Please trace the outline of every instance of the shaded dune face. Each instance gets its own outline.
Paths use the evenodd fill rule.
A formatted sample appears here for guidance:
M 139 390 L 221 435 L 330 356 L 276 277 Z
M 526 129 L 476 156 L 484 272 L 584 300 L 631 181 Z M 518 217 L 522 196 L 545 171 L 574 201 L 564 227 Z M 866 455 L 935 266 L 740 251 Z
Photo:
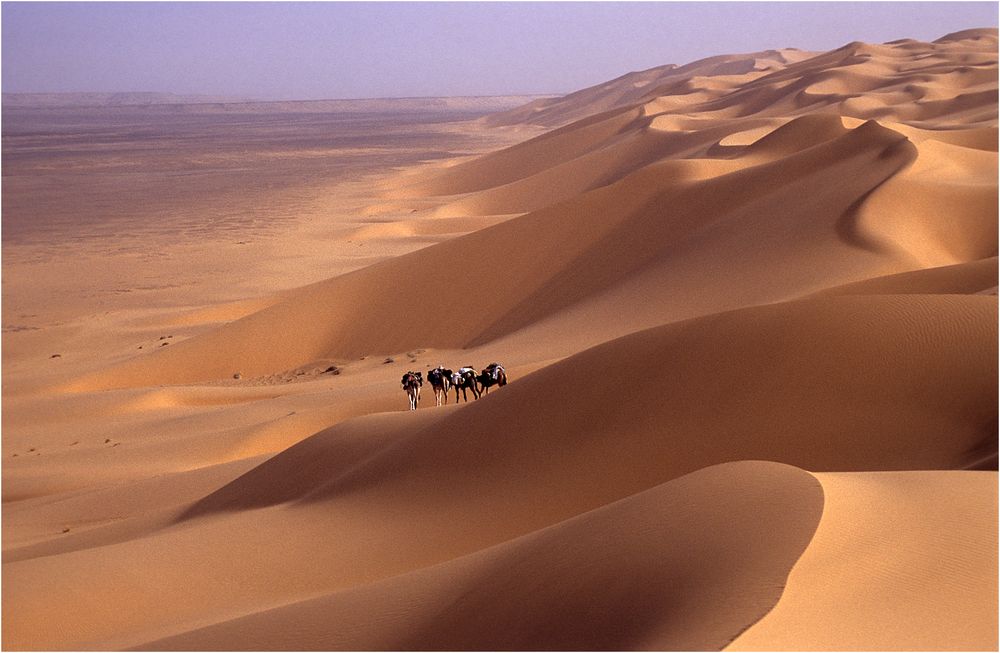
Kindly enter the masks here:
M 996 303 L 991 297 L 902 295 L 811 300 L 742 310 L 647 330 L 591 349 L 550 366 L 462 410 L 431 415 L 418 427 L 399 421 L 393 437 L 366 445 L 355 444 L 367 427 L 348 422 L 301 442 L 195 505 L 188 516 L 369 492 L 401 499 L 426 493 L 426 504 L 436 506 L 458 486 L 474 487 L 484 506 L 492 496 L 505 505 L 517 497 L 535 510 L 553 509 L 563 495 L 600 504 L 714 463 L 745 459 L 779 460 L 815 471 L 899 469 L 957 469 L 970 464 L 995 435 L 997 326 L 988 318 Z M 604 370 L 602 383 L 583 384 L 570 394 L 546 392 L 594 369 Z M 609 388 L 626 386 L 636 370 L 642 370 L 645 388 L 610 400 Z M 543 489 L 523 480 L 546 479 Z
M 810 540 L 822 512 L 822 491 L 814 477 L 798 469 L 773 463 L 745 462 L 708 468 L 465 557 L 366 586 L 338 592 L 139 646 L 140 650 L 223 649 L 235 642 L 249 649 L 448 650 L 618 650 L 623 649 L 690 650 L 719 649 L 771 608 L 790 568 Z
M 867 278 L 994 257 L 997 233 L 995 116 L 958 125 L 924 120 L 928 102 L 918 98 L 891 104 L 892 113 L 843 111 L 843 102 L 872 95 L 873 78 L 885 84 L 918 75 L 928 84 L 954 90 L 951 105 L 959 113 L 996 110 L 995 39 L 989 32 L 934 44 L 849 45 L 826 54 L 787 63 L 711 101 L 658 112 L 652 99 L 594 115 L 505 150 L 454 166 L 395 189 L 398 194 L 448 196 L 443 215 L 529 213 L 499 225 L 288 294 L 285 302 L 201 337 L 70 384 L 75 390 L 226 379 L 236 368 L 257 375 L 291 369 L 318 359 L 355 357 L 373 351 L 392 353 L 419 347 L 450 349 L 487 344 L 547 319 L 568 329 L 583 314 L 605 315 L 624 302 L 640 303 L 629 321 L 597 327 L 587 342 L 610 339 L 640 328 L 755 303 L 785 300 Z M 812 88 L 822 76 L 825 101 L 780 109 L 794 87 Z M 447 284 L 432 284 L 428 272 L 442 260 L 470 274 L 454 275 Z M 652 302 L 638 300 L 660 287 Z M 589 108 L 585 95 L 572 100 Z M 739 290 L 725 274 L 742 280 Z
M 393 174 L 365 221 L 300 244 L 304 247 L 441 235 L 432 245 L 274 296 L 168 314 L 166 324 L 193 334 L 94 365 L 6 400 L 29 438 L 66 439 L 47 467 L 4 467 L 3 646 L 10 649 L 257 650 L 630 650 L 996 648 L 997 282 L 997 30 L 957 32 L 932 42 L 851 43 L 827 53 L 775 50 L 644 70 L 559 98 L 541 100 L 479 120 L 474 128 L 549 126 L 551 131 L 493 153 Z M 474 402 L 431 408 L 427 385 L 419 411 L 409 412 L 398 382 L 403 371 L 502 360 L 512 382 Z M 131 338 L 139 316 L 115 327 Z M 81 453 L 86 437 L 105 444 Z

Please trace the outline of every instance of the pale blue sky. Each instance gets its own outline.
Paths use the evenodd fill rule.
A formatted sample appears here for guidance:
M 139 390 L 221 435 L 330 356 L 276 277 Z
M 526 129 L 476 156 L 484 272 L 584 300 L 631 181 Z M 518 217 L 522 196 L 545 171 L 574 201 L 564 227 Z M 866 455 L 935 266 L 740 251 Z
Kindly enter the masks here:
M 180 2 L 96 3 L 2 2 L 2 87 L 5 92 L 91 91 L 96 92 L 151 91 L 297 99 L 471 95 L 568 92 L 630 72 L 668 63 L 684 63 L 707 56 L 786 47 L 826 51 L 854 40 L 881 42 L 907 37 L 929 41 L 959 29 L 998 26 L 997 2 L 790 2 L 786 3 L 710 2 L 575 3 L 363 2 Z

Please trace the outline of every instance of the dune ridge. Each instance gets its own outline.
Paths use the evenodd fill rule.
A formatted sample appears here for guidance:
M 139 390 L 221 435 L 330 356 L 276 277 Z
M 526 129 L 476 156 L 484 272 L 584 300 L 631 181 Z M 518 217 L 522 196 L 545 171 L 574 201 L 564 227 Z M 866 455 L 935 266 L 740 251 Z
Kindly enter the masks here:
M 954 75 L 976 75 L 974 87 L 992 91 L 952 98 L 964 108 L 972 100 L 986 110 L 996 105 L 995 78 L 995 33 L 986 30 L 960 35 L 937 44 L 906 42 L 876 46 L 856 44 L 786 64 L 712 102 L 683 107 L 686 121 L 719 114 L 718 104 L 741 108 L 738 119 L 728 114 L 700 130 L 657 129 L 656 124 L 676 112 L 651 113 L 647 103 L 599 113 L 502 151 L 434 172 L 415 182 L 404 177 L 395 193 L 462 197 L 437 208 L 436 216 L 529 213 L 455 240 L 305 289 L 295 299 L 205 338 L 200 348 L 175 348 L 76 385 L 83 389 L 148 383 L 153 369 L 169 384 L 217 379 L 249 364 L 257 373 L 292 368 L 318 358 L 350 358 L 373 351 L 390 354 L 417 347 L 456 348 L 493 341 L 576 305 L 593 314 L 611 312 L 629 296 L 645 295 L 690 276 L 699 279 L 663 305 L 638 310 L 626 328 L 599 334 L 605 340 L 639 328 L 748 304 L 784 300 L 869 277 L 972 261 L 996 255 L 996 144 L 991 153 L 954 143 L 955 128 L 929 130 L 911 115 L 925 105 L 919 98 L 893 105 L 894 114 L 876 113 L 881 122 L 845 123 L 868 114 L 848 111 L 827 91 L 821 104 L 809 103 L 785 113 L 781 123 L 768 122 L 782 104 L 772 96 L 835 74 L 851 81 L 866 98 L 872 95 L 864 71 L 871 67 L 890 88 L 915 75 L 951 88 Z M 703 260 L 731 260 L 741 274 L 753 275 L 764 266 L 750 256 L 783 257 L 783 274 L 796 284 L 779 289 L 761 279 L 744 285 L 755 289 L 769 284 L 768 292 L 730 302 L 703 263 L 683 260 L 689 250 Z M 249 352 L 246 344 L 266 339 L 278 322 L 296 324 L 296 351 Z M 445 292 L 429 292 L 420 271 L 434 266 L 436 258 L 448 260 L 456 269 L 485 272 L 457 276 Z M 744 145 L 722 145 L 728 135 L 762 127 L 767 133 Z M 678 312 L 684 296 L 710 297 L 715 304 Z M 405 314 L 413 324 L 404 336 L 394 325 Z M 587 94 L 565 100 L 592 110 Z M 435 328 L 433 315 L 450 314 L 449 322 Z M 299 313 L 307 304 L 317 311 L 316 320 Z M 970 225 L 952 229 L 956 214 Z M 960 64 L 948 58 L 962 44 Z M 744 243 L 753 238 L 760 244 L 750 253 Z M 489 274 L 489 260 L 497 260 L 497 271 Z
M 258 250 L 274 257 L 266 274 L 242 260 L 218 263 L 218 284 L 243 282 L 262 291 L 247 297 L 179 289 L 172 304 L 139 308 L 126 293 L 91 311 L 33 331 L 37 301 L 17 306 L 21 326 L 5 327 L 4 405 L 3 647 L 20 650 L 993 650 L 997 649 L 997 29 L 971 29 L 933 41 L 852 42 L 824 54 L 787 49 L 715 57 L 631 73 L 597 86 L 440 129 L 459 157 L 419 162 L 400 154 L 398 168 L 330 187 L 305 226 Z M 426 383 L 419 411 L 409 412 L 398 382 L 403 371 L 503 361 L 512 382 L 475 401 L 436 407 Z M 504 102 L 454 99 L 409 108 L 484 111 Z M 300 270 L 321 260 L 343 272 L 323 279 Z M 27 267 L 4 292 L 31 294 Z M 189 111 L 230 111 L 208 103 Z
M 812 476 L 781 464 L 744 462 L 709 468 L 466 557 L 365 586 L 260 613 L 144 645 L 142 650 L 181 650 L 222 647 L 236 640 L 253 648 L 270 650 L 291 649 L 462 650 L 467 648 L 573 650 L 645 649 L 688 650 L 720 647 L 774 604 L 788 567 L 809 540 L 822 508 L 822 493 Z M 706 620 L 703 605 L 725 605 L 727 609 Z M 695 562 L 682 553 L 700 547 L 709 549 Z M 702 533 L 716 532 L 725 544 L 703 542 Z M 330 621 L 356 624 L 345 632 L 329 626 Z M 435 606 L 452 603 L 455 609 L 439 615 Z M 711 510 L 696 509 L 710 501 Z
M 477 485 L 483 504 L 487 501 L 482 485 L 497 469 L 498 498 L 524 492 L 516 482 L 525 475 L 566 483 L 565 493 L 576 497 L 606 491 L 614 477 L 636 490 L 644 483 L 663 480 L 726 460 L 776 459 L 817 471 L 877 469 L 957 469 L 969 462 L 968 454 L 991 438 L 994 418 L 996 329 L 978 331 L 996 302 L 987 297 L 927 296 L 884 296 L 813 300 L 749 309 L 692 320 L 633 334 L 588 350 L 525 377 L 518 384 L 459 411 L 436 411 L 431 420 L 393 438 L 393 446 L 356 457 L 328 447 L 350 423 L 289 449 L 198 504 L 193 513 L 262 506 L 371 489 L 383 493 L 399 482 L 408 488 L 403 494 L 426 491 L 447 493 L 462 478 Z M 558 385 L 559 379 L 580 377 L 586 369 L 608 369 L 606 383 L 579 389 L 571 395 L 548 396 L 544 389 Z M 606 387 L 619 387 L 639 367 L 647 368 L 647 384 L 659 392 L 639 392 L 608 403 Z M 827 391 L 832 378 L 851 376 L 864 366 L 867 374 L 836 396 Z M 606 483 L 589 491 L 580 480 L 603 474 Z M 702 431 L 715 435 L 695 451 L 688 448 Z M 891 394 L 885 395 L 886 379 L 900 379 Z M 865 339 L 874 324 L 893 326 Z M 585 473 L 568 461 L 591 466 Z M 448 465 L 448 474 L 440 475 L 439 465 Z
M 997 484 L 995 474 L 960 472 L 897 472 L 815 474 L 824 489 L 824 514 L 813 540 L 789 577 L 789 582 L 776 608 L 731 643 L 725 650 L 742 651 L 802 648 L 816 650 L 973 650 L 997 646 L 997 530 L 980 526 L 997 520 Z M 889 549 L 897 552 L 887 559 L 872 552 Z M 814 582 L 819 578 L 837 577 L 837 583 Z M 947 551 L 948 555 L 936 556 L 935 551 Z M 845 620 L 853 627 L 842 628 Z
M 160 382 L 181 383 L 223 378 L 238 369 L 257 374 L 293 368 L 319 358 L 352 358 L 372 351 L 389 354 L 419 347 L 450 349 L 484 344 L 581 304 L 621 305 L 620 299 L 601 296 L 609 289 L 634 296 L 642 286 L 662 286 L 668 277 L 675 286 L 686 276 L 696 276 L 695 288 L 677 288 L 677 295 L 703 294 L 716 303 L 697 312 L 680 312 L 672 301 L 640 308 L 624 330 L 609 322 L 601 336 L 606 340 L 637 328 L 735 307 L 725 302 L 726 292 L 709 284 L 728 281 L 703 273 L 705 251 L 727 259 L 750 275 L 761 269 L 760 257 L 783 257 L 789 286 L 772 288 L 757 298 L 758 303 L 791 298 L 870 275 L 907 271 L 917 266 L 909 252 L 898 251 L 899 233 L 864 221 L 865 209 L 885 188 L 885 182 L 919 157 L 919 148 L 900 134 L 871 122 L 781 158 L 783 130 L 815 132 L 811 124 L 794 122 L 748 147 L 743 160 L 755 164 L 715 177 L 685 179 L 671 160 L 647 166 L 616 184 L 430 248 L 302 289 L 282 303 L 203 336 L 79 382 L 76 390 L 148 384 L 154 375 Z M 503 262 L 502 273 L 459 276 L 440 292 L 428 287 L 419 272 L 443 258 L 469 270 L 491 257 Z M 841 276 L 813 280 L 802 268 L 804 252 L 810 250 L 810 267 L 823 255 L 832 258 Z M 989 206 L 971 214 L 978 228 L 996 233 Z M 295 340 L 263 347 L 279 329 L 288 335 L 289 325 L 296 325 Z M 396 326 L 404 314 L 412 324 L 405 332 Z M 759 242 L 756 251 L 746 251 L 745 242 L 752 237 Z M 435 322 L 434 315 L 450 314 L 447 322 Z M 699 261 L 685 261 L 687 251 L 699 256 Z M 798 218 L 802 213 L 813 217 L 807 225 Z

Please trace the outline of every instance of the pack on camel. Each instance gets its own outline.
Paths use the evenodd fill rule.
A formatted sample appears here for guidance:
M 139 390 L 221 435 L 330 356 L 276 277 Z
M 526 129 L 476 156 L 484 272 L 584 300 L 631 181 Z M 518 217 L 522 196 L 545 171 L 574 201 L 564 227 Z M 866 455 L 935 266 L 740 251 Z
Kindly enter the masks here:
M 475 400 L 479 398 L 481 394 L 478 385 L 477 376 L 474 369 L 470 365 L 459 369 L 460 370 L 452 375 L 451 382 L 456 392 L 456 403 L 459 403 L 459 390 L 462 390 L 462 397 L 468 402 L 467 390 L 471 389 Z
M 406 374 L 404 374 L 401 381 L 403 390 L 407 393 L 410 405 L 410 410 L 416 410 L 420 396 L 420 391 L 423 381 L 421 372 L 408 371 Z
M 443 368 L 440 364 L 437 368 L 430 370 L 427 374 L 427 378 L 433 388 L 437 407 L 442 405 L 442 398 L 444 404 L 447 404 L 449 391 L 453 374 L 452 370 Z
M 507 384 L 507 378 L 505 370 L 501 364 L 495 362 L 488 365 L 476 379 L 483 388 L 482 394 L 488 394 L 489 388 L 495 385 L 501 387 Z

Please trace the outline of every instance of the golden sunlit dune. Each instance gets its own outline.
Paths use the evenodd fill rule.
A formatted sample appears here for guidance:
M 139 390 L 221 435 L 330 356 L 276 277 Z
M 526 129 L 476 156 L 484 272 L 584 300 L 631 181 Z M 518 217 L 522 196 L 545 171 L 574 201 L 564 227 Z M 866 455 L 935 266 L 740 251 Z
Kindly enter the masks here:
M 313 104 L 170 105 L 175 109 L 115 108 L 65 152 L 52 150 L 25 113 L 6 125 L 4 281 L 3 646 L 15 650 L 985 650 L 997 648 L 997 29 L 973 29 L 926 42 L 852 43 L 823 54 L 789 49 L 721 56 L 628 74 L 591 88 L 459 122 L 460 113 L 510 107 L 512 98 Z M 417 411 L 408 411 L 402 374 L 502 362 L 511 381 L 478 399 L 437 407 L 427 382 Z M 134 172 L 164 166 L 190 177 L 185 196 L 151 182 L 145 201 L 129 200 Z M 175 114 L 195 122 L 165 122 L 148 160 L 121 122 Z M 348 148 L 326 140 L 333 129 L 356 130 Z M 286 114 L 307 115 L 285 132 L 271 132 Z M 229 175 L 250 176 L 255 186 L 242 192 Z M 400 112 L 353 122 L 384 105 Z

